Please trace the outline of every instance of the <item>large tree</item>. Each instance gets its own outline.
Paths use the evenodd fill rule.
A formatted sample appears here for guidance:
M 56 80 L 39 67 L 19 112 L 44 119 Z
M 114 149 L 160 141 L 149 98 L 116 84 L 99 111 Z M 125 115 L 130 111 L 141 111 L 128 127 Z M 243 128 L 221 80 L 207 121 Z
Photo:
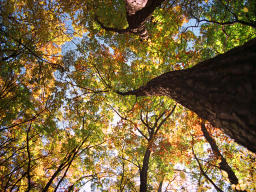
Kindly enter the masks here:
M 81 189 L 84 184 L 89 181 L 98 189 L 109 191 L 113 189 L 138 191 L 139 186 L 145 190 L 154 190 L 163 188 L 183 191 L 187 189 L 201 190 L 208 186 L 203 177 L 202 172 L 222 190 L 232 190 L 225 175 L 221 176 L 219 166 L 220 154 L 215 157 L 203 139 L 196 115 L 182 105 L 198 113 L 203 118 L 212 120 L 221 119 L 215 125 L 236 122 L 234 132 L 241 131 L 241 125 L 247 127 L 255 125 L 253 105 L 248 112 L 248 106 L 253 103 L 255 66 L 247 58 L 254 58 L 255 40 L 214 59 L 208 60 L 218 54 L 223 53 L 256 37 L 254 25 L 255 17 L 255 1 L 245 1 L 231 0 L 226 2 L 218 0 L 207 1 L 201 0 L 185 1 L 125 0 L 66 0 L 10 1 L 2 0 L 0 13 L 0 136 L 0 184 L 4 191 L 63 190 Z M 220 152 L 236 176 L 232 187 L 241 190 L 255 191 L 255 156 L 223 135 L 219 129 L 213 128 L 209 131 Z M 170 112 L 174 101 L 170 97 L 182 104 L 177 106 L 175 112 L 161 127 L 156 137 L 149 139 L 158 128 L 154 123 L 163 114 L 162 107 Z M 241 134 L 243 144 L 249 132 L 253 138 L 252 130 L 243 128 L 245 136 Z M 202 23 L 200 37 L 193 30 L 198 23 Z M 124 119 L 118 120 L 116 112 L 123 115 Z M 152 95 L 168 95 L 169 97 L 156 97 Z M 180 164 L 184 165 L 182 169 L 174 169 Z M 190 18 L 196 18 L 196 23 L 191 22 Z M 193 67 L 197 63 L 202 60 L 206 61 Z M 239 93 L 232 97 L 232 91 Z M 191 150 L 191 145 L 194 150 L 194 159 Z M 229 130 L 227 126 L 221 128 Z M 139 161 L 141 169 L 137 166 Z
M 256 64 L 255 60 L 256 56 L 256 38 L 241 46 L 233 49 L 225 53 L 208 60 L 199 63 L 191 68 L 177 71 L 167 72 L 151 80 L 145 85 L 135 90 L 126 92 L 118 92 L 119 94 L 124 95 L 149 96 L 169 96 L 184 106 L 198 114 L 202 118 L 209 121 L 214 126 L 222 128 L 226 134 L 227 134 L 237 142 L 243 145 L 255 153 L 256 151 L 255 141 L 256 133 Z
M 226 134 L 227 134 L 237 142 L 243 145 L 252 151 L 256 152 L 255 140 L 256 132 L 256 66 L 255 58 L 256 56 L 256 38 L 240 47 L 237 47 L 223 54 L 199 63 L 195 66 L 189 69 L 169 72 L 163 74 L 151 80 L 145 85 L 135 90 L 126 92 L 116 92 L 122 95 L 151 96 L 168 96 L 175 100 L 189 109 L 195 112 L 202 118 L 209 121 L 214 126 L 222 128 Z M 156 7 L 160 5 L 162 1 L 157 3 L 154 1 L 130 1 L 126 0 L 126 6 L 127 18 L 129 25 L 131 15 L 137 18 L 136 22 L 136 26 L 143 26 L 150 15 L 148 9 L 152 13 Z M 103 29 L 116 31 L 105 27 Z M 131 7 L 133 11 L 131 14 Z

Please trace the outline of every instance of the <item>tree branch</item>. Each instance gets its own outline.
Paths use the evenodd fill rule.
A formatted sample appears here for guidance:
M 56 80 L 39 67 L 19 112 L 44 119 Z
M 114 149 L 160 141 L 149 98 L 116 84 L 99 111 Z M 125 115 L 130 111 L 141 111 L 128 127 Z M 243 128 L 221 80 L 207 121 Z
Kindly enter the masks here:
M 148 131 L 149 136 L 149 138 L 151 134 L 153 129 L 152 129 L 148 123 L 148 116 L 146 116 L 146 123 L 143 119 L 142 114 L 142 109 L 140 112 L 140 118 L 141 122 L 145 125 Z
M 205 122 L 204 120 L 201 124 L 201 129 L 203 133 L 205 138 L 210 145 L 212 150 L 216 156 L 221 158 L 221 162 L 219 164 L 220 167 L 219 168 L 224 171 L 227 172 L 229 180 L 231 183 L 232 184 L 238 184 L 238 179 L 232 169 L 229 165 L 226 160 L 221 153 L 215 141 L 210 135 L 205 126 Z M 241 191 L 242 192 L 241 190 L 237 190 L 237 191 Z
M 142 40 L 145 40 L 149 38 L 148 32 L 145 26 L 145 24 L 152 14 L 157 7 L 161 5 L 165 0 L 146 0 L 140 1 L 132 0 L 125 0 L 126 6 L 126 17 L 128 24 L 128 28 L 124 29 L 119 29 L 115 28 L 107 27 L 101 22 L 99 20 L 97 16 L 95 16 L 95 19 L 98 24 L 104 29 L 108 31 L 112 31 L 114 32 L 121 33 L 120 34 L 129 32 L 132 33 L 139 35 Z
M 171 111 L 160 123 L 157 127 L 157 128 L 155 132 L 156 135 L 157 133 L 161 127 L 173 113 L 174 112 L 177 105 L 178 104 L 175 104 Z
M 192 151 L 195 158 L 199 166 L 201 172 L 210 183 L 212 183 L 212 184 L 217 191 L 222 192 L 223 192 L 209 177 L 203 169 L 201 164 L 199 160 L 195 154 L 194 151 L 193 147 L 192 146 Z
M 4 130 L 12 128 L 20 125 L 31 121 L 31 122 L 35 120 L 39 115 L 40 117 L 40 114 L 44 112 L 46 109 L 47 108 L 44 109 L 29 119 L 27 120 L 22 121 L 22 122 L 11 125 L 7 127 L 3 128 L 0 129 L 0 132 Z
M 110 106 L 115 113 L 123 120 L 127 121 L 134 125 L 134 126 L 136 129 L 136 131 L 137 129 L 139 133 L 147 140 L 149 140 L 149 138 L 138 128 L 134 122 L 127 118 L 122 116 L 119 112 L 110 105 Z

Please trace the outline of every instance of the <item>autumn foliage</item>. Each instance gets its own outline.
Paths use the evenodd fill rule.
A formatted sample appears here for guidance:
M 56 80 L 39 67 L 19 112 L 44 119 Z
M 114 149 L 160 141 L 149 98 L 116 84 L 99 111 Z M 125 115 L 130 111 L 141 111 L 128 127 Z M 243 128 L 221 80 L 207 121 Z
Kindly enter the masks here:
M 171 1 L 148 1 L 146 8 L 154 7 L 139 25 L 141 31 L 135 31 L 136 27 L 130 22 L 126 4 L 130 1 L 116 0 L 97 1 L 89 0 L 54 0 L 15 0 L 2 0 L 0 7 L 0 165 L 0 190 L 5 191 L 127 191 L 209 191 L 217 187 L 224 191 L 256 191 L 256 155 L 236 143 L 218 128 L 214 127 L 208 122 L 204 124 L 211 138 L 215 141 L 219 151 L 238 179 L 238 184 L 231 183 L 226 172 L 220 168 L 221 156 L 212 149 L 202 130 L 202 120 L 194 113 L 167 97 L 150 97 L 122 96 L 120 93 L 137 88 L 165 72 L 190 68 L 200 61 L 211 58 L 219 53 L 223 53 L 256 37 L 255 24 L 255 1 L 206 1 L 198 0 L 191 2 L 181 0 Z M 147 31 L 147 39 L 142 36 L 142 29 Z M 129 28 L 124 34 L 120 32 Z

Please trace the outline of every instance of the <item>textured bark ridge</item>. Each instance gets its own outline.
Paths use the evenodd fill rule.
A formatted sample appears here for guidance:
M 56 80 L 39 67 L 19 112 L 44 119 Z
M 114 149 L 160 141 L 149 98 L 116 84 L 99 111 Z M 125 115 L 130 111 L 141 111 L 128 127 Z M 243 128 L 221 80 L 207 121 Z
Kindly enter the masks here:
M 163 1 L 164 3 L 164 0 L 126 0 L 126 18 L 129 26 L 125 29 L 109 28 L 111 27 L 104 26 L 104 24 L 99 21 L 97 17 L 96 18 L 97 22 L 101 25 L 102 28 L 108 31 L 111 31 L 119 33 L 124 33 L 128 32 L 133 33 L 139 35 L 142 40 L 144 40 L 148 38 L 148 32 L 145 26 L 146 21 L 150 18 L 153 12 L 156 8 L 156 7 L 160 6 Z
M 146 85 L 134 90 L 123 93 L 117 92 L 121 95 L 152 96 L 168 96 L 175 100 L 182 105 L 195 112 L 202 118 L 209 121 L 213 126 L 222 128 L 224 132 L 232 138 L 238 143 L 246 147 L 251 151 L 256 152 L 256 65 L 256 39 L 254 39 L 241 46 L 233 49 L 224 54 L 219 55 L 211 59 L 204 61 L 189 69 L 167 72 L 149 81 Z

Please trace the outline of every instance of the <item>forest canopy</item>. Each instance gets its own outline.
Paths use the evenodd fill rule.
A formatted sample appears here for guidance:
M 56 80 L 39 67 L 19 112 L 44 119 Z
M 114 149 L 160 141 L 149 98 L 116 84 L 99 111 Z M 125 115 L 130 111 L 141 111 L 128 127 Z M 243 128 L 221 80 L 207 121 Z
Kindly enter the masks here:
M 0 190 L 5 191 L 145 191 L 219 191 L 252 192 L 256 190 L 256 146 L 254 142 L 256 131 L 256 3 L 252 0 L 106 0 L 0 0 L 0 179 Z

